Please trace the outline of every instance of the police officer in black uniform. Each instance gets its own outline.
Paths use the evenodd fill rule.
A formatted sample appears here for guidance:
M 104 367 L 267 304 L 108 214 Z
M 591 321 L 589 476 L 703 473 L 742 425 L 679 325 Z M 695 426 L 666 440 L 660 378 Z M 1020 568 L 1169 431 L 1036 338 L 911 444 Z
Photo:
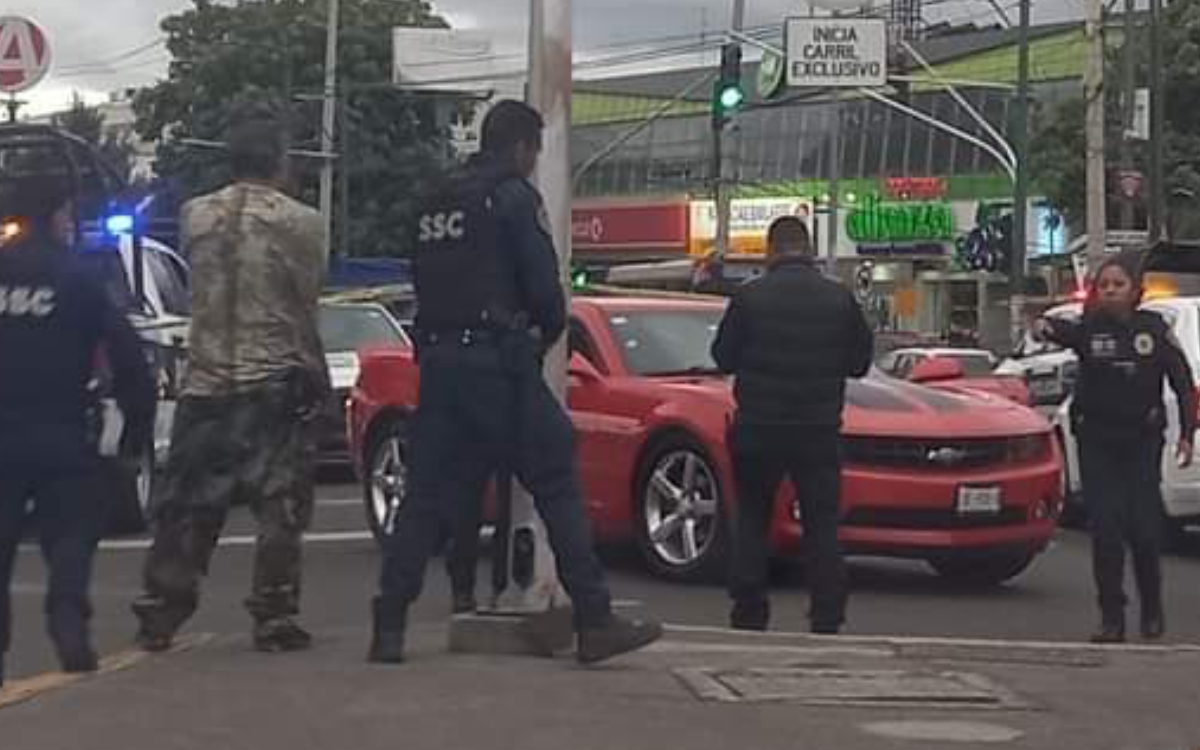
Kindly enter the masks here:
M 542 356 L 564 334 L 567 313 L 557 260 L 540 195 L 529 182 L 541 149 L 542 118 L 534 109 L 516 101 L 502 101 L 490 111 L 482 126 L 481 153 L 428 204 L 420 217 L 415 262 L 421 392 L 412 438 L 410 484 L 394 534 L 385 541 L 380 595 L 374 602 L 375 631 L 369 657 L 372 662 L 402 662 L 407 608 L 420 594 L 426 564 L 447 525 L 476 503 L 499 466 L 509 466 L 531 493 L 547 529 L 561 581 L 573 601 L 578 635 L 577 658 L 589 664 L 645 646 L 662 635 L 659 624 L 631 621 L 613 614 L 604 573 L 593 549 L 574 463 L 573 425 L 542 377 Z
M 1162 515 L 1161 462 L 1167 417 L 1162 396 L 1164 377 L 1178 398 L 1180 434 L 1175 456 L 1181 467 L 1191 464 L 1197 408 L 1192 372 L 1184 354 L 1164 318 L 1153 312 L 1138 309 L 1142 291 L 1140 263 L 1135 254 L 1123 254 L 1104 263 L 1099 269 L 1079 323 L 1043 318 L 1034 329 L 1038 336 L 1073 350 L 1081 362 L 1071 413 L 1072 424 L 1080 445 L 1081 475 L 1093 538 L 1093 567 L 1103 623 L 1092 642 L 1113 643 L 1125 641 L 1125 596 L 1123 588 L 1125 547 L 1130 546 L 1140 596 L 1142 636 L 1147 639 L 1161 639 L 1164 629 L 1160 556 Z
M 69 191 L 53 180 L 29 180 L 10 187 L 11 195 L 0 196 L 0 213 L 20 231 L 0 248 L 0 683 L 3 679 L 3 656 L 10 644 L 11 617 L 9 591 L 15 557 L 31 498 L 50 575 L 46 606 L 48 630 L 65 672 L 85 672 L 97 669 L 97 659 L 90 642 L 88 622 L 91 611 L 88 596 L 94 552 L 102 530 L 104 498 L 95 497 L 96 450 L 88 424 L 93 402 L 88 388 L 99 351 L 104 351 L 113 371 L 115 396 L 126 420 L 121 452 L 131 457 L 151 439 L 155 399 L 152 379 L 138 337 L 125 316 L 114 307 L 99 282 L 83 274 L 69 248 L 73 233 Z

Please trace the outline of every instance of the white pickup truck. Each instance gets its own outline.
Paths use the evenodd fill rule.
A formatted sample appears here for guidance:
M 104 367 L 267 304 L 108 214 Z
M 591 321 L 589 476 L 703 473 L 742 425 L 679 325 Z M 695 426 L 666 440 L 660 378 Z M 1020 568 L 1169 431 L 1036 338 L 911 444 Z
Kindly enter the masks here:
M 1165 450 L 1162 463 L 1164 516 L 1173 535 L 1178 535 L 1187 524 L 1200 523 L 1200 453 L 1196 454 L 1198 461 L 1186 469 L 1179 468 L 1175 460 L 1173 450 Z M 1200 297 L 1178 297 L 1151 301 L 1144 304 L 1143 308 L 1161 314 L 1171 327 L 1186 355 L 1195 377 L 1200 380 Z M 1068 517 L 1081 520 L 1085 513 L 1080 476 L 1077 442 L 1072 432 L 1069 414 L 1072 399 L 1068 398 L 1056 411 L 1053 421 L 1063 442 Z M 1168 418 L 1167 446 L 1172 446 L 1177 442 L 1179 433 L 1177 400 L 1168 386 L 1164 386 Z M 1075 355 L 1066 353 L 1073 361 Z

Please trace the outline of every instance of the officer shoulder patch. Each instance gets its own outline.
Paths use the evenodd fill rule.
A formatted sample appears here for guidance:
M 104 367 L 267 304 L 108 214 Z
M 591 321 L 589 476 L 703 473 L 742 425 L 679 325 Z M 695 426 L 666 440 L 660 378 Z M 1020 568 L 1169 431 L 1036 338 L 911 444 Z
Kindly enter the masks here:
M 1156 348 L 1155 338 L 1151 333 L 1145 332 L 1141 332 L 1136 335 L 1134 339 L 1134 348 L 1138 355 L 1145 357 L 1153 355 Z

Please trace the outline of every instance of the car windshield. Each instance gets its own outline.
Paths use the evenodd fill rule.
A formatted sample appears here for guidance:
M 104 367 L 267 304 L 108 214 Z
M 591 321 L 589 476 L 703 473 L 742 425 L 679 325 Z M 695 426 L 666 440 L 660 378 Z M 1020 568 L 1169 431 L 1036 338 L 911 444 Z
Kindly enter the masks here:
M 961 364 L 965 376 L 970 377 L 982 377 L 990 375 L 994 371 L 994 366 L 992 360 L 989 356 L 982 354 L 956 354 L 952 357 Z
M 615 340 L 621 351 L 627 369 L 634 374 L 645 376 L 658 376 L 688 374 L 712 374 L 719 372 L 710 354 L 710 348 L 724 311 L 718 307 L 673 310 L 628 310 L 610 315 L 609 322 Z
M 327 352 L 355 352 L 366 347 L 385 345 L 401 345 L 405 343 L 403 337 L 389 319 L 385 311 L 375 306 L 357 306 L 325 305 L 320 308 L 319 323 L 320 335 Z

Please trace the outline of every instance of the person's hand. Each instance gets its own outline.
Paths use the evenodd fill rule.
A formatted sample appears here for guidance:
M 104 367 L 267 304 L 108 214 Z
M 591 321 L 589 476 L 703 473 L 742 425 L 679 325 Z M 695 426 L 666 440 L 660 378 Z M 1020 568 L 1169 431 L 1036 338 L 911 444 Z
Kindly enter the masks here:
M 1053 332 L 1053 326 L 1044 318 L 1039 318 L 1034 321 L 1031 331 L 1033 337 L 1035 341 L 1042 342 L 1046 341 Z
M 1178 440 L 1176 451 L 1176 460 L 1179 468 L 1188 468 L 1193 464 L 1194 460 L 1192 442 L 1185 438 Z

